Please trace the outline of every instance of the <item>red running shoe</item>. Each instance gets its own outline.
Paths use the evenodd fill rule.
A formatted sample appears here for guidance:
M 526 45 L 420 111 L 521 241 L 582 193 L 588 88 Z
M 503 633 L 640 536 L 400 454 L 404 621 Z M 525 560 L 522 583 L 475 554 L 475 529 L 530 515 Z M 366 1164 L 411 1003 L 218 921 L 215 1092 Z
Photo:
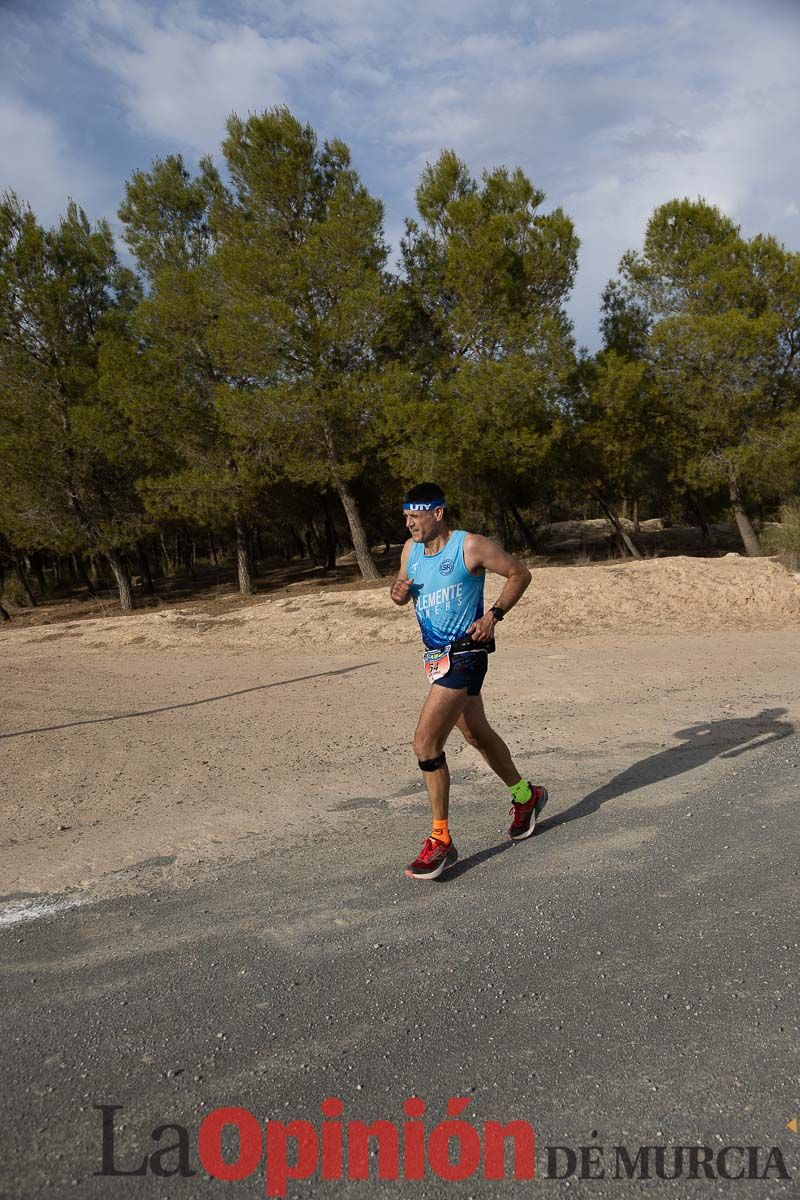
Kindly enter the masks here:
M 510 811 L 514 819 L 508 831 L 509 837 L 513 840 L 523 840 L 531 836 L 534 832 L 536 821 L 548 800 L 547 788 L 534 786 L 528 783 L 532 790 L 532 795 L 530 800 L 524 804 L 512 803 Z
M 412 878 L 426 880 L 433 880 L 437 878 L 457 861 L 458 853 L 453 841 L 447 845 L 429 835 L 423 843 L 421 852 L 414 862 L 406 869 L 406 875 Z

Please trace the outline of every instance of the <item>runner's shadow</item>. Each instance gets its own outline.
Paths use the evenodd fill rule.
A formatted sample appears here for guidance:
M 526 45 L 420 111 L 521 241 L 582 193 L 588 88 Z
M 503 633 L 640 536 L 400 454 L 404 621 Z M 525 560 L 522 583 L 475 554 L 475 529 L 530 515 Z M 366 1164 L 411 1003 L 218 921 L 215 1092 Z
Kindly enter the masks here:
M 510 840 L 476 852 L 464 859 L 459 859 L 455 865 L 433 882 L 444 884 L 461 876 L 471 869 L 501 853 L 514 847 L 515 843 Z
M 794 732 L 794 725 L 778 718 L 788 710 L 784 708 L 765 709 L 751 717 L 742 717 L 698 724 L 676 731 L 675 736 L 684 739 L 682 743 L 634 764 L 565 810 L 537 823 L 536 834 L 544 832 L 597 811 L 604 803 L 663 780 L 685 773 L 703 765 L 716 757 L 733 758 L 783 739 Z

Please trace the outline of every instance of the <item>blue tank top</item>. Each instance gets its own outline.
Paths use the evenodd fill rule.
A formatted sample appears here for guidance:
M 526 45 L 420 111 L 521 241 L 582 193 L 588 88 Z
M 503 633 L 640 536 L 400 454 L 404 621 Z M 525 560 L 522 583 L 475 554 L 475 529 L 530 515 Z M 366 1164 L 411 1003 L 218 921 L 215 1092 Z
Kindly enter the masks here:
M 484 572 L 477 576 L 470 574 L 465 564 L 463 550 L 466 531 L 457 530 L 452 532 L 445 546 L 436 555 L 425 555 L 423 543 L 415 543 L 410 551 L 407 576 L 413 580 L 411 593 L 424 644 L 427 648 L 438 649 L 463 638 L 473 622 L 483 615 L 484 585 Z

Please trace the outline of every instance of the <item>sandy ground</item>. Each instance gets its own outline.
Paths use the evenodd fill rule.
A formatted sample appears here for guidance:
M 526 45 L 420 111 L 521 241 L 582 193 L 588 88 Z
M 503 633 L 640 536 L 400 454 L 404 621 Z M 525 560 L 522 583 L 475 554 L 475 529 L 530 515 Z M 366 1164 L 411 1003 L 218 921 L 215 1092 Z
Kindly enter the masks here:
M 408 810 L 409 856 L 427 828 L 427 805 L 409 744 L 426 686 L 418 661 L 413 613 L 392 607 L 383 588 L 272 599 L 212 619 L 191 607 L 55 626 L 3 630 L 0 892 L 7 913 L 26 895 L 65 893 L 74 900 L 146 889 L 157 879 L 181 886 L 239 857 L 265 856 L 311 832 L 318 841 L 333 824 L 379 832 L 381 806 Z M 551 788 L 553 811 L 573 804 L 606 778 L 632 772 L 618 804 L 660 806 L 720 771 L 734 779 L 737 753 L 789 731 L 800 716 L 796 684 L 800 662 L 800 584 L 775 562 L 731 557 L 714 560 L 682 558 L 536 571 L 530 591 L 504 625 L 484 692 L 487 709 L 525 774 Z M 488 770 L 456 734 L 448 748 L 454 784 L 452 824 L 458 820 L 458 796 Z M 682 745 L 691 761 L 640 778 L 634 765 Z M 498 821 L 505 817 L 503 788 L 498 785 Z M 488 580 L 487 600 L 499 593 L 499 580 Z

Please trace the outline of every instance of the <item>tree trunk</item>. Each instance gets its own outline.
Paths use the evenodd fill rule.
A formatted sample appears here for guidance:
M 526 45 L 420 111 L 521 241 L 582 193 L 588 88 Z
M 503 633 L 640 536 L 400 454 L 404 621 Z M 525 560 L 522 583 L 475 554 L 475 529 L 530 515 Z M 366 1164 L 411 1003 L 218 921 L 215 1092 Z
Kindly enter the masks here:
M 509 510 L 521 531 L 525 548 L 529 552 L 535 552 L 535 535 L 513 502 L 509 502 Z
M 506 547 L 514 545 L 515 543 L 512 524 L 509 518 L 508 509 L 504 506 L 502 510 L 503 526 Z
M 326 560 L 325 567 L 326 571 L 334 571 L 336 567 L 336 561 L 337 539 L 335 527 L 332 519 L 327 492 L 323 492 L 322 497 L 325 516 L 325 532 Z
M 341 472 L 332 430 L 327 420 L 322 420 L 322 431 L 327 451 L 327 456 L 332 478 L 346 516 L 358 567 L 364 580 L 379 580 L 381 576 L 374 561 L 358 507 L 357 502 Z
M 255 590 L 252 577 L 253 573 L 248 525 L 238 512 L 234 516 L 234 520 L 236 535 L 236 550 L 237 574 L 240 594 L 253 594 Z
M 323 496 L 324 510 L 324 517 L 321 528 L 314 522 L 315 529 L 319 551 L 319 563 L 323 570 L 328 571 L 335 569 L 336 549 L 336 536 L 335 529 L 331 520 L 326 499 Z
M 701 529 L 704 541 L 713 549 L 716 549 L 713 533 L 708 523 L 703 505 L 700 500 L 691 489 L 687 489 L 686 496 L 690 507 L 696 516 Z
M 148 559 L 144 545 L 140 540 L 137 544 L 137 551 L 139 571 L 142 581 L 143 593 L 149 595 L 153 595 L 155 590 Z
M 379 580 L 381 576 L 374 561 L 355 497 L 351 493 L 346 483 L 340 479 L 336 486 L 348 522 L 358 567 L 364 580 Z
M 38 606 L 38 603 L 30 585 L 25 568 L 24 557 L 20 552 L 15 552 L 15 570 L 20 584 L 26 597 L 28 605 L 32 607 Z
M 633 503 L 633 533 L 638 536 L 641 532 L 639 498 L 634 496 Z
M 95 582 L 95 587 L 104 590 L 109 590 L 112 586 L 106 577 L 102 565 L 101 560 L 93 555 L 90 559 L 93 575 Z
M 37 550 L 31 557 L 31 565 L 37 580 L 40 592 L 44 596 L 46 593 L 46 582 L 43 570 L 41 552 Z
M 642 554 L 632 541 L 629 535 L 625 530 L 616 514 L 613 510 L 602 497 L 599 492 L 593 492 L 593 495 L 613 527 L 618 536 L 632 557 L 636 559 L 642 559 Z
M 7 622 L 11 620 L 10 615 L 0 601 L 0 621 Z M 4 582 L 5 570 L 4 565 L 0 561 L 0 598 L 2 595 Z
M 504 549 L 506 545 L 506 536 L 504 516 L 502 506 L 496 498 L 491 501 L 491 512 L 492 534 L 493 539 L 497 545 Z
M 97 593 L 94 584 L 90 578 L 82 555 L 77 552 L 71 556 L 77 580 L 81 586 L 85 587 L 89 596 L 97 599 Z
M 291 525 L 290 530 L 295 546 L 295 552 L 301 559 L 305 559 L 307 554 L 307 548 L 305 542 L 298 532 L 295 526 Z
M 192 563 L 192 540 L 185 531 L 180 531 L 176 536 L 176 548 L 175 557 L 176 561 L 186 575 L 194 582 L 196 578 Z
M 174 576 L 174 564 L 167 547 L 163 532 L 160 532 L 159 536 L 164 564 L 164 574 L 169 577 Z
M 184 555 L 184 565 L 186 573 L 192 582 L 196 582 L 196 575 L 193 564 L 193 558 L 192 545 L 191 541 L 188 541 L 185 548 Z
M 307 554 L 310 561 L 316 565 L 321 565 L 323 549 L 322 541 L 313 519 L 311 517 L 307 526 L 304 540 L 307 548 Z
M 760 557 L 763 553 L 758 537 L 745 508 L 742 490 L 738 479 L 731 477 L 729 484 L 730 499 L 736 522 L 747 555 L 751 557 Z
M 121 611 L 131 611 L 134 607 L 134 602 L 130 576 L 127 564 L 122 555 L 115 551 L 108 551 L 105 556 L 114 574 L 118 590 Z

